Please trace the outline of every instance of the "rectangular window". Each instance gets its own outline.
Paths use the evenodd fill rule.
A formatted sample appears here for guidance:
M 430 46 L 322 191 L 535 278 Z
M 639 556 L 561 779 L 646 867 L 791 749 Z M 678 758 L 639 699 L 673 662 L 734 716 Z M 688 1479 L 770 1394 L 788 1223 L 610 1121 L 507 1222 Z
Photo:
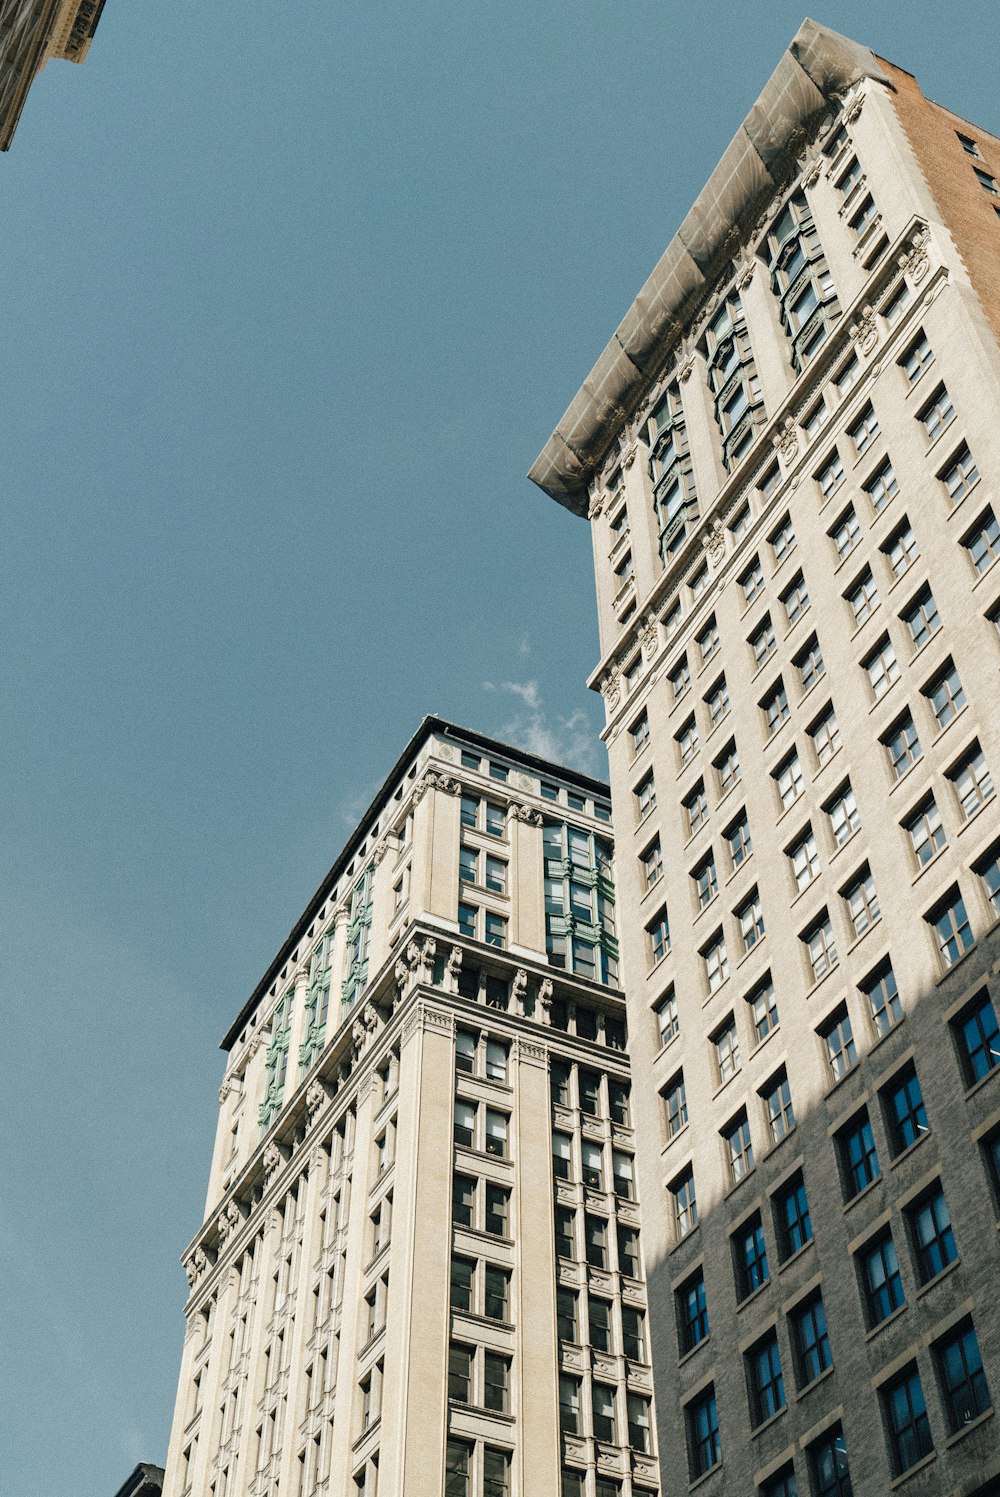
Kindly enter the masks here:
M 685 695 L 690 687 L 690 672 L 686 657 L 683 657 L 676 668 L 669 677 L 673 700 L 678 701 Z
M 661 846 L 658 836 L 643 853 L 640 858 L 643 873 L 644 883 L 647 890 L 653 887 L 663 877 L 663 862 Z
M 486 1204 L 485 1227 L 486 1232 L 504 1238 L 509 1237 L 510 1193 L 506 1188 L 486 1182 Z
M 564 1374 L 559 1377 L 559 1398 L 560 1428 L 563 1435 L 576 1435 L 581 1433 L 580 1414 L 580 1395 L 581 1383 L 579 1379 Z
M 810 830 L 795 843 L 788 853 L 797 890 L 800 891 L 807 887 L 818 875 L 820 869 L 818 851 L 814 833 Z
M 954 965 L 973 944 L 974 940 L 964 901 L 957 888 L 953 888 L 946 897 L 945 902 L 926 918 L 934 933 L 943 966 L 948 968 Z
M 796 547 L 796 539 L 794 529 L 790 517 L 786 515 L 779 526 L 768 539 L 774 554 L 775 565 L 779 566 Z
M 762 666 L 776 648 L 776 638 L 770 615 L 766 615 L 759 627 L 750 638 L 749 642 L 755 663 L 758 667 Z
M 755 1428 L 776 1415 L 785 1405 L 784 1384 L 776 1335 L 773 1329 L 745 1354 L 745 1368 L 750 1407 L 751 1426 Z
M 835 451 L 820 470 L 816 473 L 815 477 L 824 499 L 829 499 L 835 491 L 839 488 L 845 477 L 845 471 L 839 453 Z
M 675 1292 L 675 1304 L 680 1352 L 683 1356 L 702 1342 L 709 1335 L 706 1294 L 703 1274 L 700 1269 Z
M 941 622 L 935 601 L 929 588 L 924 588 L 918 597 L 904 612 L 902 616 L 907 627 L 916 650 L 920 649 L 941 629 Z
M 919 1282 L 925 1284 L 942 1272 L 958 1255 L 949 1211 L 941 1185 L 935 1185 L 915 1204 L 907 1208 L 906 1214 Z
M 818 766 L 822 767 L 842 745 L 839 728 L 834 710 L 831 706 L 813 725 L 809 730 Z
M 902 1019 L 903 1015 L 894 972 L 890 964 L 886 963 L 881 966 L 862 983 L 861 987 L 868 999 L 873 1026 L 879 1038 Z
M 911 715 L 907 713 L 881 740 L 886 751 L 894 780 L 899 779 L 920 757 L 922 752 L 916 728 Z
M 731 863 L 734 870 L 743 864 L 752 852 L 752 844 L 747 817 L 743 814 L 735 821 L 725 834 L 729 849 Z
M 709 993 L 714 993 L 727 979 L 729 975 L 728 959 L 724 938 L 721 933 L 701 951 Z
M 968 445 L 963 443 L 959 451 L 939 476 L 953 505 L 957 505 L 978 484 L 980 475 Z
M 769 1273 L 765 1237 L 760 1213 L 756 1212 L 732 1235 L 731 1242 L 738 1303 L 743 1301 L 769 1280 Z
M 875 650 L 865 658 L 862 664 L 867 673 L 875 700 L 879 700 L 900 677 L 900 670 L 892 643 L 886 635 Z
M 880 601 L 876 583 L 869 567 L 862 575 L 845 596 L 853 615 L 855 625 L 859 627 L 870 618 L 879 605 Z
M 608 1268 L 608 1224 L 607 1219 L 585 1214 L 585 1239 L 586 1261 L 592 1267 L 604 1270 Z
M 963 1010 L 952 1026 L 967 1088 L 973 1086 L 1000 1065 L 1000 1031 L 994 1006 L 987 990 L 982 990 Z
M 720 1463 L 722 1456 L 717 1407 L 713 1384 L 709 1387 L 685 1408 L 685 1422 L 687 1437 L 690 1478 L 693 1482 Z
M 728 1081 L 740 1068 L 740 1058 L 738 1036 L 735 1022 L 731 1016 L 713 1038 L 713 1044 L 717 1076 L 720 1086 Z
M 880 908 L 873 878 L 866 864 L 858 876 L 843 892 L 843 896 L 855 935 L 861 936 L 880 917 Z
M 749 952 L 765 935 L 765 926 L 761 903 L 756 889 L 748 900 L 735 912 L 739 925 L 744 952 Z
M 778 1010 L 771 979 L 769 975 L 753 989 L 746 999 L 752 1019 L 756 1044 L 762 1042 L 778 1024 Z
M 670 949 L 669 927 L 666 908 L 664 906 L 646 929 L 651 964 L 655 965 L 667 955 Z
M 761 707 L 764 714 L 768 736 L 773 736 L 788 719 L 790 712 L 786 691 L 780 678 L 778 682 L 769 694 L 761 703 Z
M 967 1318 L 933 1345 L 932 1351 L 950 1430 L 953 1435 L 988 1411 L 993 1406 L 985 1375 L 977 1336 L 971 1320 Z
M 697 642 L 701 659 L 703 665 L 708 663 L 720 649 L 720 636 L 716 621 L 713 616 L 698 636 Z
M 880 513 L 898 492 L 898 484 L 891 461 L 886 459 L 876 470 L 873 476 L 865 483 L 864 487 L 876 515 Z
M 904 372 L 909 384 L 915 384 L 926 371 L 934 362 L 934 354 L 925 333 L 921 331 L 900 361 L 900 365 Z
M 508 1158 L 508 1128 L 509 1120 L 506 1114 L 487 1109 L 485 1116 L 485 1148 L 487 1153 L 495 1157 Z
M 980 747 L 976 742 L 948 775 L 952 783 L 964 819 L 970 819 L 992 798 L 995 792 L 990 770 Z
M 935 800 L 931 797 L 922 803 L 903 824 L 910 838 L 912 848 L 918 866 L 923 868 L 946 844 L 946 836 Z
M 825 668 L 819 643 L 814 636 L 807 646 L 795 657 L 794 662 L 799 674 L 803 692 L 809 691 L 821 678 L 825 672 Z
M 715 897 L 718 891 L 717 873 L 713 857 L 709 857 L 693 874 L 699 908 L 705 908 Z
M 461 1311 L 472 1311 L 475 1263 L 461 1258 L 451 1258 L 450 1299 L 451 1308 Z
M 794 625 L 803 614 L 808 610 L 810 603 L 809 597 L 803 577 L 800 572 L 789 588 L 781 596 L 781 601 L 784 607 L 789 627 Z
M 471 1497 L 471 1464 L 472 1450 L 465 1442 L 448 1439 L 446 1447 L 444 1497 Z
M 608 1443 L 615 1443 L 616 1439 L 614 1400 L 614 1389 L 595 1381 L 592 1385 L 592 1413 L 594 1439 Z
M 951 423 L 955 418 L 955 411 L 950 397 L 944 385 L 940 385 L 931 399 L 919 412 L 918 418 L 931 442 L 935 441 Z
M 640 1258 L 638 1233 L 634 1228 L 623 1226 L 620 1222 L 617 1229 L 618 1264 L 620 1273 L 637 1280 L 640 1275 Z
M 698 1216 L 693 1173 L 689 1167 L 670 1184 L 669 1191 L 672 1203 L 675 1230 L 678 1240 L 686 1237 L 698 1224 Z
M 699 737 L 697 727 L 693 716 L 682 727 L 676 736 L 678 752 L 682 767 L 691 763 L 699 749 Z
M 654 776 L 651 772 L 639 783 L 634 792 L 639 820 L 645 819 L 656 806 L 656 796 Z
M 865 1304 L 866 1318 L 869 1328 L 875 1328 L 904 1305 L 905 1299 L 894 1241 L 890 1232 L 887 1228 L 856 1254 L 856 1261 Z
M 754 1169 L 754 1158 L 749 1123 L 746 1113 L 744 1112 L 722 1131 L 731 1183 L 737 1184 Z
M 807 1456 L 814 1497 L 852 1497 L 853 1492 L 844 1436 L 839 1423 L 807 1448 Z
M 740 781 L 740 770 L 738 752 L 734 741 L 730 741 L 722 755 L 715 761 L 715 767 L 718 777 L 720 796 L 724 796 Z
M 879 423 L 870 402 L 850 429 L 849 434 L 856 450 L 859 455 L 864 453 L 871 445 L 879 434 Z
M 861 538 L 860 525 L 855 510 L 851 506 L 829 533 L 834 545 L 839 559 L 843 560 L 854 550 Z
M 562 1286 L 557 1286 L 557 1334 L 560 1339 L 577 1345 L 579 1340 L 578 1319 L 578 1296 L 576 1291 Z
M 835 1135 L 835 1142 L 840 1164 L 845 1201 L 850 1201 L 881 1176 L 870 1119 L 866 1108 L 861 1111 Z
M 892 1157 L 896 1157 L 922 1138 L 930 1130 L 915 1065 L 910 1062 L 879 1090 Z
M 688 1112 L 683 1074 L 681 1071 L 672 1081 L 668 1082 L 663 1091 L 667 1136 L 670 1140 L 688 1124 Z
M 487 1351 L 484 1356 L 484 1388 L 483 1407 L 490 1411 L 504 1413 L 509 1412 L 510 1390 L 510 1363 L 507 1358 Z
M 833 800 L 827 802 L 824 808 L 828 818 L 833 839 L 837 847 L 842 847 L 860 827 L 860 816 L 852 787 L 848 783 Z
M 730 711 L 730 699 L 724 676 L 706 699 L 706 703 L 713 729 L 723 721 Z
M 813 982 L 818 982 L 838 964 L 839 958 L 831 922 L 828 916 L 824 915 L 802 938 L 807 952 Z
M 639 1363 L 647 1363 L 645 1320 L 642 1312 L 631 1306 L 623 1304 L 621 1308 L 622 1338 L 622 1347 L 624 1355 L 630 1360 Z
M 476 939 L 476 931 L 478 910 L 474 907 L 463 903 L 459 903 L 458 910 L 458 921 L 460 934 L 470 939 Z
M 487 1264 L 485 1270 L 484 1295 L 484 1313 L 487 1318 L 506 1323 L 510 1318 L 509 1308 L 510 1294 L 510 1275 L 507 1270 Z
M 780 1261 L 785 1261 L 812 1240 L 811 1218 L 803 1174 L 799 1171 L 776 1192 L 773 1201 L 773 1211 Z
M 830 1018 L 820 1028 L 819 1033 L 822 1040 L 832 1078 L 835 1083 L 842 1079 L 856 1064 L 858 1057 L 849 1014 L 845 1005 L 841 1005 Z
M 795 1122 L 790 1093 L 790 1088 L 786 1072 L 782 1070 L 768 1082 L 760 1093 L 765 1109 L 772 1143 L 777 1143 L 795 1126 Z
M 794 1350 L 797 1383 L 800 1388 L 807 1386 L 823 1374 L 832 1364 L 832 1359 L 823 1300 L 819 1294 L 815 1294 L 791 1312 L 789 1319 L 790 1332 Z
M 486 944 L 499 948 L 507 947 L 507 919 L 487 910 L 485 917 L 485 940 Z
M 644 711 L 630 728 L 630 733 L 633 755 L 638 755 L 648 744 L 650 736 L 648 717 Z
M 881 548 L 888 561 L 894 576 L 898 578 L 903 575 L 920 555 L 919 547 L 911 525 L 907 520 L 895 530 L 885 545 Z
M 962 543 L 967 551 L 976 573 L 981 575 L 989 569 L 1000 554 L 1000 526 L 993 511 L 990 507 L 978 520 L 975 527 L 964 538 Z
M 898 1476 L 915 1465 L 934 1450 L 919 1373 L 913 1362 L 898 1375 L 882 1386 L 879 1393 L 889 1446 L 893 1474 Z
M 739 579 L 746 604 L 749 604 L 763 588 L 764 584 L 763 574 L 759 559 L 755 557 L 753 561 Z

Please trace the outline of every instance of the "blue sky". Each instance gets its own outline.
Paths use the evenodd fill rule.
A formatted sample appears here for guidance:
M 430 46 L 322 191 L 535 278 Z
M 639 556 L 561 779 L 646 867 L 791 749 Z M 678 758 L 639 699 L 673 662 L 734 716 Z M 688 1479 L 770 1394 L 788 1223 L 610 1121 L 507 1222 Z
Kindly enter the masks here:
M 8 1144 L 0 1168 L 0 1245 L 5 1285 L 0 1487 L 14 1497 L 109 1497 L 139 1459 L 163 1460 L 180 1355 L 185 1284 L 177 1257 L 200 1223 L 222 1065 L 217 1043 L 420 717 L 433 711 L 602 773 L 599 703 L 582 686 L 597 657 L 588 528 L 534 490 L 523 476 L 802 20 L 801 1 L 687 6 L 639 0 L 434 0 L 426 5 L 297 0 L 252 16 L 235 0 L 180 0 L 166 8 L 109 0 L 87 65 L 53 64 L 35 85 L 0 176 L 3 545 L 0 551 L 0 972 L 6 1016 Z M 995 5 L 973 0 L 942 19 L 939 5 L 850 0 L 818 17 L 915 71 L 928 93 L 996 131 Z

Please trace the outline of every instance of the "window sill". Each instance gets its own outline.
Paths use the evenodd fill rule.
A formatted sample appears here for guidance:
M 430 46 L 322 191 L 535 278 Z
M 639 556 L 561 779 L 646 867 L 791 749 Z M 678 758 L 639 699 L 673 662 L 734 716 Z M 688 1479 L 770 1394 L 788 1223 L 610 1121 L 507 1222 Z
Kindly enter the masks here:
M 849 642 L 853 645 L 854 643 L 872 621 L 880 617 L 881 601 L 880 599 L 861 622 L 855 622 L 855 626 L 849 636 Z
M 669 1250 L 669 1254 L 672 1255 L 678 1252 L 689 1244 L 696 1236 L 700 1229 L 700 1222 L 694 1226 L 682 1237 L 674 1241 Z
M 742 967 L 756 956 L 765 945 L 766 941 L 766 932 L 759 936 L 749 949 L 744 951 L 737 961 L 735 969 L 738 973 Z
M 955 412 L 948 421 L 934 437 L 929 439 L 924 455 L 928 459 L 942 443 L 952 430 L 957 420 L 957 412 Z M 966 441 L 965 435 L 960 429 L 958 434 L 960 439 L 958 444 L 960 448 Z M 931 401 L 932 405 L 936 397 L 932 395 Z M 925 428 L 925 436 L 929 436 Z
M 711 1340 L 711 1332 L 700 1341 L 681 1356 L 678 1361 L 677 1365 L 678 1369 L 684 1366 L 702 1350 Z
M 833 1082 L 824 1095 L 825 1099 L 831 1098 L 851 1077 L 856 1075 L 859 1071 L 860 1060 L 858 1059 L 837 1078 Z
M 965 1100 L 969 1101 L 976 1095 L 996 1076 L 1000 1073 L 1000 1064 L 997 1064 L 983 1076 L 974 1083 L 965 1091 L 964 1096 Z
M 956 835 L 960 837 L 965 833 L 968 828 L 978 821 L 983 812 L 992 804 L 995 798 L 995 793 L 982 803 L 972 815 L 965 818 L 960 825 Z
M 957 722 L 968 712 L 968 702 L 954 714 L 954 715 L 944 726 L 939 728 L 939 730 L 932 741 L 932 746 L 937 747 L 940 742 L 953 726 Z
M 748 1181 L 754 1179 L 756 1175 L 757 1167 L 755 1163 L 739 1180 L 731 1183 L 725 1191 L 723 1195 L 723 1200 L 728 1201 L 734 1197 Z
M 932 1130 L 928 1127 L 927 1131 L 922 1134 L 898 1154 L 891 1158 L 889 1162 L 890 1169 L 894 1169 L 911 1156 L 931 1135 Z
M 903 1316 L 908 1308 L 906 1301 L 898 1307 L 885 1318 L 866 1332 L 865 1341 L 869 1342 L 879 1335 L 883 1330 Z
M 895 1478 L 890 1485 L 890 1491 L 895 1491 L 917 1474 L 925 1469 L 937 1459 L 937 1452 L 932 1450 L 926 1456 Z
M 787 1404 L 777 1411 L 751 1430 L 750 1439 L 754 1440 L 774 1427 L 777 1423 L 787 1412 Z
M 687 1121 L 683 1126 L 667 1138 L 661 1149 L 661 1155 L 666 1153 L 674 1144 L 688 1132 L 690 1125 Z
M 838 960 L 819 978 L 815 980 L 806 992 L 805 996 L 807 1003 L 810 1003 L 817 991 L 835 975 L 839 973 L 841 962 Z
M 996 569 L 1000 558 L 996 557 L 982 572 L 977 572 L 975 580 L 972 585 L 972 592 L 975 593 L 982 583 L 986 582 L 992 575 Z
M 918 1301 L 931 1292 L 960 1266 L 961 1260 L 960 1255 L 956 1257 L 932 1278 L 918 1288 L 916 1297 Z
M 962 510 L 964 505 L 977 493 L 982 482 L 982 474 L 968 491 L 956 502 L 952 502 L 945 488 L 944 492 L 946 500 L 949 504 L 948 520 L 950 520 Z
M 832 1363 L 816 1377 L 796 1392 L 793 1400 L 798 1403 L 806 1398 L 833 1375 L 834 1368 Z
M 778 1264 L 778 1274 L 783 1273 L 794 1264 L 798 1262 L 808 1251 L 813 1246 L 814 1238 L 810 1237 L 803 1245 Z
M 842 751 L 842 743 L 821 763 L 817 762 L 817 768 L 813 776 L 814 783 L 826 769 L 837 757 Z
M 856 935 L 849 945 L 845 949 L 845 955 L 850 956 L 856 951 L 873 931 L 878 929 L 882 922 L 881 912 L 863 931 Z
M 881 694 L 873 699 L 869 708 L 869 714 L 870 716 L 879 711 L 884 703 L 890 698 L 893 690 L 900 683 L 901 677 L 897 677 Z M 860 670 L 864 668 L 859 660 L 857 664 Z
M 764 1282 L 743 1299 L 738 1302 L 736 1308 L 738 1314 L 764 1294 L 769 1287 L 771 1282 L 770 1275 Z
M 979 948 L 979 941 L 974 939 L 972 945 L 968 947 L 956 961 L 950 965 L 936 981 L 935 985 L 939 987 L 949 979 L 955 971 L 963 965 Z
M 719 1461 L 705 1472 L 700 1475 L 695 1481 L 689 1483 L 687 1488 L 688 1492 L 692 1492 L 704 1485 L 711 1477 L 721 1470 L 723 1463 Z
M 995 1410 L 991 1407 L 975 1419 L 971 1421 L 961 1429 L 947 1438 L 944 1444 L 944 1449 L 951 1449 L 964 1439 L 987 1423 L 994 1415 Z
M 881 1173 L 859 1192 L 846 1202 L 843 1209 L 845 1215 L 873 1193 L 882 1182 Z
M 830 855 L 828 861 L 828 866 L 832 867 L 834 863 L 841 855 L 852 843 L 859 834 L 862 828 L 859 821 L 859 824 L 842 843 L 836 844 L 833 851 Z M 824 812 L 828 819 L 828 813 Z
M 891 795 L 915 773 L 913 772 L 926 763 L 922 750 L 921 754 L 894 780 L 890 786 L 889 794 Z

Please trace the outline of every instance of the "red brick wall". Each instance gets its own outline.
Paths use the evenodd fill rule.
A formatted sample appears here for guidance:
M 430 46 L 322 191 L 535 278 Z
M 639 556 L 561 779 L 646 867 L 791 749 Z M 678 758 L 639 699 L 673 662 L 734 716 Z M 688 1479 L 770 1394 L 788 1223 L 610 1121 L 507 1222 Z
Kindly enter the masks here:
M 1000 217 L 994 210 L 994 203 L 1000 208 L 1000 197 L 992 197 L 979 183 L 973 170 L 974 158 L 967 154 L 957 137 L 957 130 L 977 141 L 983 159 L 975 162 L 1000 182 L 1000 140 L 923 96 L 915 77 L 880 58 L 895 88 L 894 103 L 901 122 L 928 183 L 943 220 L 952 235 L 996 334 L 1000 340 Z

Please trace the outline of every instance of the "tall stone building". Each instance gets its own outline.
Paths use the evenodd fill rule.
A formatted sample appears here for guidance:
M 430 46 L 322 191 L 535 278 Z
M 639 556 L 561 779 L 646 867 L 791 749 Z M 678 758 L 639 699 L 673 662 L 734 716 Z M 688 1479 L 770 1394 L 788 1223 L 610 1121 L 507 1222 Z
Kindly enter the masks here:
M 925 98 L 911 74 L 806 21 L 531 471 L 537 484 L 592 525 L 602 655 L 591 682 L 606 698 L 619 903 L 663 1489 L 745 1497 L 974 1493 L 1000 1491 L 995 1401 L 1000 1395 L 1000 1309 L 997 1232 L 1000 1180 L 1000 824 L 992 774 L 1000 771 L 1000 140 Z
M 79 63 L 84 62 L 106 0 L 0 0 L 0 151 L 9 149 L 29 90 L 36 76 L 51 58 L 62 58 Z
M 425 720 L 231 1028 L 204 1224 L 185 1256 L 191 1290 L 181 1373 L 164 1497 L 543 1497 L 656 1497 L 658 1489 L 623 997 L 617 986 L 617 942 L 607 786 L 431 717 Z

